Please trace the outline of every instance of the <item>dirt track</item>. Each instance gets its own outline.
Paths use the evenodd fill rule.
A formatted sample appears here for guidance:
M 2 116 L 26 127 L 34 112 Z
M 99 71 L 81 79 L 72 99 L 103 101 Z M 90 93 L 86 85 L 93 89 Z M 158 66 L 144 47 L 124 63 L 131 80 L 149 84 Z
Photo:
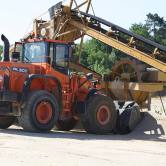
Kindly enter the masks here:
M 162 166 L 166 165 L 166 116 L 161 115 L 161 116 L 155 114 L 152 116 L 151 114 L 147 114 L 144 119 L 132 133 L 127 135 L 110 135 L 102 136 L 90 135 L 83 132 L 74 131 L 72 132 L 53 132 L 45 134 L 35 134 L 23 132 L 22 130 L 14 126 L 7 130 L 0 130 L 0 165 L 5 166 L 73 166 L 94 166 L 103 166 L 126 165 L 139 166 L 146 165 L 157 166 L 161 165 Z M 159 109 L 160 104 L 155 101 L 152 102 L 158 105 L 158 106 L 152 108 Z

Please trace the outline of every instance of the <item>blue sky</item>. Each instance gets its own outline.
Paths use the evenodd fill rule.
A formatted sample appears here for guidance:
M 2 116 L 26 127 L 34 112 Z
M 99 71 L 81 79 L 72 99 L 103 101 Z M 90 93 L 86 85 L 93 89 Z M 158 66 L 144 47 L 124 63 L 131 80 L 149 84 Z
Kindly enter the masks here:
M 0 34 L 3 33 L 10 39 L 11 43 L 21 38 L 31 29 L 32 21 L 35 17 L 40 15 L 44 12 L 50 7 L 60 1 L 58 0 L 0 0 L 1 7 L 0 12 Z M 131 24 L 135 23 L 143 22 L 146 18 L 146 14 L 150 12 L 153 13 L 157 13 L 166 19 L 166 9 L 165 11 L 166 1 L 164 0 L 101 0 L 92 0 L 96 15 L 114 23 L 125 28 L 129 28 Z

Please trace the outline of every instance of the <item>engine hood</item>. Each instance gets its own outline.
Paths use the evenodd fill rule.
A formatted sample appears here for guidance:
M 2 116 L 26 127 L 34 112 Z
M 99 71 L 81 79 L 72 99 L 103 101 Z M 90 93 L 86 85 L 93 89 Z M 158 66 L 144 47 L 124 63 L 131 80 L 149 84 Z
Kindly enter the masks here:
M 1 62 L 0 65 L 0 69 L 1 73 L 3 71 L 7 71 L 5 70 L 12 72 L 20 73 L 25 74 L 45 74 L 44 66 L 43 66 L 40 64 L 30 64 L 22 63 L 16 62 L 18 63 L 8 62 Z

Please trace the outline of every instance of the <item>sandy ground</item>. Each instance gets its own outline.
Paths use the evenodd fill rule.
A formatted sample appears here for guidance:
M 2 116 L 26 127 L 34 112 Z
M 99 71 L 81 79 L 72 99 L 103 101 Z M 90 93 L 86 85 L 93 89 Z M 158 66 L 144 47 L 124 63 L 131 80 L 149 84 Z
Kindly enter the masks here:
M 133 132 L 127 135 L 107 135 L 103 136 L 87 134 L 83 132 L 74 131 L 70 132 L 59 132 L 55 131 L 45 134 L 38 134 L 23 132 L 20 128 L 13 126 L 7 130 L 0 130 L 0 165 L 3 166 L 72 166 L 106 166 L 123 165 L 140 166 L 144 165 L 157 166 L 162 166 L 166 165 L 166 116 L 153 113 L 156 112 L 162 113 L 162 109 L 161 104 L 157 98 L 152 101 L 152 111 L 148 113 L 142 121 Z

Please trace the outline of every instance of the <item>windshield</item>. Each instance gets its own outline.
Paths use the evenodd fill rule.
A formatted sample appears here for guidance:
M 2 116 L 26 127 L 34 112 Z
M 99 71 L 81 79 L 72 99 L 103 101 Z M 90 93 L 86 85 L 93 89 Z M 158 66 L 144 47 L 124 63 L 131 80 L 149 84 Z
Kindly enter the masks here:
M 34 43 L 26 43 L 24 46 L 24 48 L 23 61 L 29 63 L 46 62 L 46 43 L 44 42 L 36 42 Z

